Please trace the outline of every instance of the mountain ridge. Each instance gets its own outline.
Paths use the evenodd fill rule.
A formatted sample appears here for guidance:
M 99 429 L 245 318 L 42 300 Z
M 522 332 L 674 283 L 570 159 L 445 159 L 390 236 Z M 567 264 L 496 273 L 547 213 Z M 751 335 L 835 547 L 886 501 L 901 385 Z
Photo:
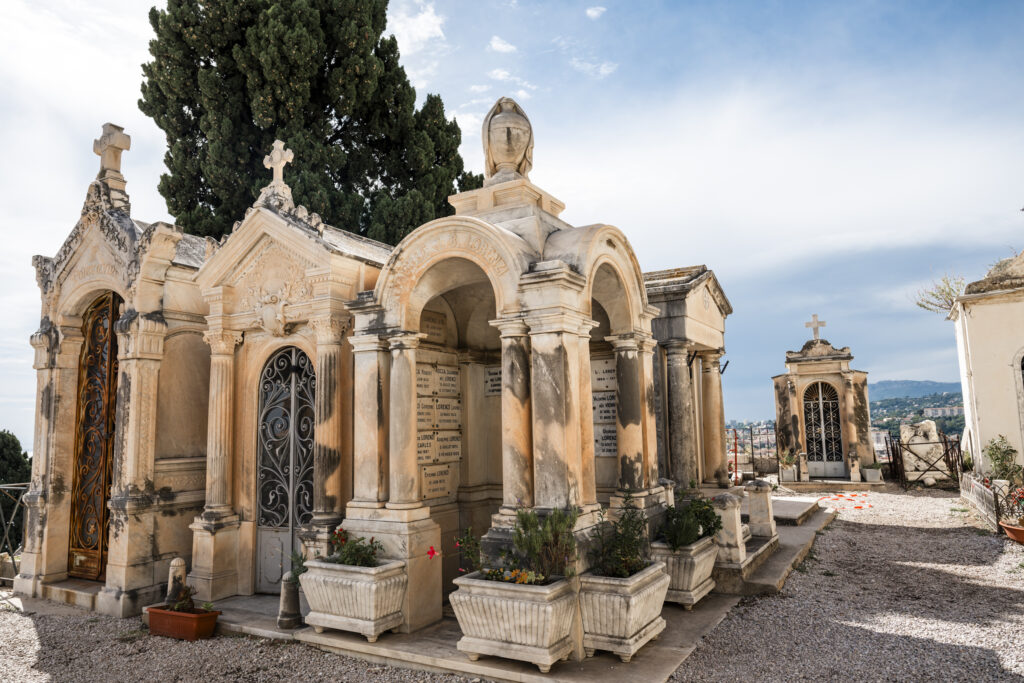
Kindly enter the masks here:
M 868 395 L 870 401 L 875 401 L 893 398 L 918 398 L 938 393 L 961 393 L 961 386 L 959 382 L 946 382 L 903 380 L 885 380 L 868 384 Z

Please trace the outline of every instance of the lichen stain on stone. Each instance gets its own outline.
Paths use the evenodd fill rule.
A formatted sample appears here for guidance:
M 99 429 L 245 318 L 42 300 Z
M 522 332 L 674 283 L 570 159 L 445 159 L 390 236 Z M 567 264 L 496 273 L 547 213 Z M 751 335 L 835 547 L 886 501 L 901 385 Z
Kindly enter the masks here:
M 619 424 L 625 427 L 641 424 L 643 406 L 634 400 L 627 400 L 633 398 L 639 393 L 640 379 L 638 372 L 638 359 L 635 352 L 623 357 L 618 355 L 615 365 L 616 381 L 618 386 L 616 408 Z M 625 388 L 636 388 L 637 392 L 630 391 Z M 653 414 L 653 402 L 649 405 Z
M 506 356 L 505 363 L 507 364 L 510 386 L 513 395 L 521 404 L 525 404 L 530 395 L 530 361 L 529 354 L 523 342 L 518 342 L 509 345 L 506 350 Z
M 620 466 L 620 486 L 625 489 L 636 490 L 642 487 L 639 481 L 641 474 L 642 458 L 642 454 L 638 453 L 634 454 L 621 454 L 619 458 Z

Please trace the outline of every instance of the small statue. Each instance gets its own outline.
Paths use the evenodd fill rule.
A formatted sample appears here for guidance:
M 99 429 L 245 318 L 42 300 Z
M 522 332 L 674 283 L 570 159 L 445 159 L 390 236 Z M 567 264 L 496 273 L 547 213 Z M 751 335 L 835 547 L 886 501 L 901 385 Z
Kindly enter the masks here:
M 528 178 L 528 174 L 532 167 L 533 141 L 532 127 L 522 108 L 511 98 L 503 97 L 498 100 L 488 113 L 483 122 L 482 137 L 485 161 L 485 176 L 490 184 L 521 178 Z

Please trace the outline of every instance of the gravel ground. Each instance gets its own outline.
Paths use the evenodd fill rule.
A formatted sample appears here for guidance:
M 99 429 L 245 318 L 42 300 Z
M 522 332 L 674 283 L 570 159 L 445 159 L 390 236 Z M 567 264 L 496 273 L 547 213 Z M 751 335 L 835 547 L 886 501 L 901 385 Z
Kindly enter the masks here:
M 841 508 L 840 518 L 818 537 L 811 556 L 793 573 L 780 596 L 745 599 L 700 645 L 672 676 L 676 681 L 917 680 L 1024 680 L 1024 548 L 984 530 L 953 493 L 933 491 L 903 493 L 892 487 L 854 499 L 829 502 Z M 0 680 L 7 681 L 431 681 L 464 681 L 468 679 L 376 665 L 294 644 L 282 644 L 255 638 L 225 637 L 193 643 L 149 636 L 139 619 L 117 619 L 65 608 L 55 608 L 52 613 L 22 614 L 5 608 L 0 593 Z
M 906 492 L 892 485 L 885 491 L 828 503 L 841 508 L 839 518 L 819 535 L 808 559 L 794 572 L 778 596 L 745 599 L 698 647 L 672 677 L 678 681 L 914 680 L 919 681 L 973 681 L 1024 680 L 1024 547 L 990 532 L 968 512 L 955 493 L 932 490 Z

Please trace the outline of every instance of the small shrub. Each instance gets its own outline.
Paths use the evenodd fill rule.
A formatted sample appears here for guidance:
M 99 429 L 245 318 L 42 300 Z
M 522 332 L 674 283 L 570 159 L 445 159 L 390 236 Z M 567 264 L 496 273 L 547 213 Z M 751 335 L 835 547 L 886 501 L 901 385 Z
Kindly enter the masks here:
M 305 564 L 305 558 L 303 554 L 299 552 L 292 552 L 291 557 L 291 563 L 292 567 L 289 582 L 296 584 L 300 584 L 299 577 L 308 570 Z
M 599 513 L 600 523 L 592 535 L 593 544 L 590 553 L 591 568 L 594 573 L 603 576 L 619 578 L 629 578 L 650 564 L 647 558 L 646 517 L 642 511 L 637 508 L 631 493 L 627 491 L 616 519 L 606 529 L 604 523 L 604 509 Z
M 461 558 L 459 572 L 463 573 L 477 571 L 481 571 L 483 568 L 481 557 L 481 551 L 480 542 L 473 533 L 472 527 L 468 527 L 463 535 L 456 537 L 455 543 Z
M 663 539 L 674 551 L 691 544 L 702 538 L 714 535 L 722 528 L 721 518 L 716 514 L 713 505 L 707 499 L 700 498 L 692 500 L 683 506 L 667 506 L 665 520 L 659 532 L 659 538 Z
M 984 453 L 991 463 L 993 478 L 1009 480 L 1013 482 L 1020 482 L 1024 467 L 1016 463 L 1017 450 L 1009 443 L 1005 436 L 999 435 L 998 437 L 990 440 L 984 449 Z
M 378 565 L 377 555 L 383 550 L 383 545 L 372 537 L 368 540 L 362 537 L 350 538 L 344 529 L 337 529 L 332 535 L 330 540 L 331 548 L 331 554 L 323 560 L 351 566 L 374 567 Z
M 514 554 L 506 556 L 511 569 L 521 569 L 539 576 L 538 581 L 557 575 L 568 576 L 573 574 L 575 570 L 573 566 L 577 558 L 576 540 L 573 532 L 579 514 L 578 510 L 574 509 L 555 509 L 541 518 L 535 510 L 519 509 L 513 531 Z
M 792 448 L 787 451 L 779 455 L 779 467 L 790 468 L 795 466 L 797 462 L 797 457 L 795 452 Z

